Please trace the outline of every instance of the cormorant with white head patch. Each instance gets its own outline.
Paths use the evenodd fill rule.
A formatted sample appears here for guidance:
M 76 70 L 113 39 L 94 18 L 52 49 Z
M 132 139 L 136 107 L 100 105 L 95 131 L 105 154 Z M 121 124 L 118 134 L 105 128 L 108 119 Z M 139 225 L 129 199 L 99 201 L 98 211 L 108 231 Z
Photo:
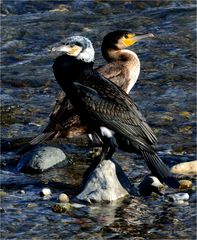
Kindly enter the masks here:
M 95 132 L 101 140 L 102 144 L 102 155 L 101 159 L 111 159 L 116 147 L 132 152 L 138 153 L 142 155 L 153 175 L 157 177 L 161 182 L 165 182 L 169 186 L 175 188 L 179 188 L 179 184 L 176 178 L 172 176 L 168 168 L 159 157 L 156 152 L 155 147 L 157 140 L 153 132 L 142 115 L 138 108 L 129 95 L 111 81 L 108 79 L 100 75 L 97 71 L 93 69 L 94 51 L 91 41 L 89 39 L 79 36 L 75 36 L 66 39 L 64 46 L 61 46 L 53 50 L 66 52 L 64 54 L 56 58 L 53 65 L 54 74 L 57 81 L 65 92 L 79 115 L 81 123 L 87 125 L 90 132 Z
M 132 50 L 125 49 L 140 40 L 153 37 L 152 33 L 137 36 L 128 31 L 122 30 L 117 30 L 109 33 L 104 37 L 101 48 L 103 56 L 108 63 L 96 69 L 103 76 L 109 79 L 124 90 L 128 94 L 136 82 L 138 78 L 140 71 L 140 62 L 138 56 Z M 60 138 L 70 138 L 84 134 L 88 132 L 87 125 L 81 123 L 79 116 L 75 110 L 63 90 L 58 95 L 55 106 L 50 115 L 49 122 L 45 129 L 36 137 L 32 140 L 26 145 L 20 149 L 18 153 L 22 153 L 26 151 L 33 146 L 45 140 L 49 140 Z M 61 48 L 58 49 L 61 51 Z

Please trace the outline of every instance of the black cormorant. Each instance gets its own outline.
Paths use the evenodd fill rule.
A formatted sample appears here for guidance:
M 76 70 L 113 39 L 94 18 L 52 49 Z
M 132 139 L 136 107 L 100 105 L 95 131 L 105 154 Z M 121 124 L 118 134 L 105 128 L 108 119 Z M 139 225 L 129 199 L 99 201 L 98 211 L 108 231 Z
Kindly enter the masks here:
M 138 56 L 132 51 L 124 48 L 129 47 L 138 41 L 145 38 L 154 37 L 151 33 L 143 35 L 136 36 L 128 31 L 123 30 L 119 30 L 108 33 L 103 39 L 101 48 L 103 56 L 108 63 L 96 69 L 100 74 L 114 82 L 117 85 L 122 88 L 125 92 L 129 93 L 132 88 L 137 80 L 140 72 L 140 62 Z M 87 133 L 88 129 L 86 124 L 82 124 L 80 120 L 79 116 L 75 110 L 67 97 L 64 92 L 65 91 L 60 91 L 57 96 L 56 103 L 50 115 L 48 124 L 42 133 L 41 133 L 26 145 L 20 149 L 18 153 L 23 153 L 31 147 L 47 139 L 66 138 L 70 138 L 78 136 Z
M 168 168 L 159 157 L 156 152 L 155 147 L 157 140 L 155 135 L 149 126 L 136 105 L 130 97 L 129 95 L 111 81 L 103 76 L 93 69 L 94 51 L 91 41 L 89 39 L 79 36 L 72 36 L 74 37 L 67 38 L 63 46 L 56 48 L 57 51 L 64 51 L 65 53 L 55 59 L 53 66 L 54 75 L 57 81 L 65 92 L 68 98 L 76 110 L 80 117 L 80 121 L 84 124 L 88 126 L 89 131 L 98 135 L 102 143 L 102 154 L 101 160 L 111 158 L 114 152 L 116 147 L 131 152 L 135 152 L 142 155 L 153 175 L 157 177 L 161 182 L 165 182 L 169 186 L 175 188 L 179 188 L 179 184 L 176 178 L 172 176 Z

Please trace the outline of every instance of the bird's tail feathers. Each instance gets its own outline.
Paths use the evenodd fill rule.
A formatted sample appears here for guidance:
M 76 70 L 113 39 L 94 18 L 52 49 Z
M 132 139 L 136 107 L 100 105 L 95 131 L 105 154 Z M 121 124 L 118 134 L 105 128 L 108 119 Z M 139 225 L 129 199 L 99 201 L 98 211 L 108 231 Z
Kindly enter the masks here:
M 177 179 L 173 176 L 169 169 L 166 165 L 156 153 L 151 153 L 144 151 L 142 151 L 142 154 L 144 158 L 146 161 L 147 165 L 151 171 L 153 175 L 157 177 L 163 184 L 163 182 L 166 184 L 170 187 L 175 188 L 179 188 L 179 183 Z
M 23 154 L 30 150 L 36 145 L 52 136 L 55 133 L 53 132 L 48 132 L 44 133 L 41 133 L 30 141 L 31 142 L 27 143 L 18 150 L 16 154 L 19 155 Z

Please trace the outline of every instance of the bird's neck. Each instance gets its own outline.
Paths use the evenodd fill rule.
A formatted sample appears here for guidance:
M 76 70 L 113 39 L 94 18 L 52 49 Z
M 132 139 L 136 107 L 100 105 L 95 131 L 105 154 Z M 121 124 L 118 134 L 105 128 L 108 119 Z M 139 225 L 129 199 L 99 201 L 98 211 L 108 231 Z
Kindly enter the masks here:
M 136 53 L 130 50 L 126 49 L 121 50 L 119 49 L 109 49 L 106 51 L 102 51 L 103 57 L 105 58 L 107 62 L 118 61 L 134 61 L 136 59 L 138 61 L 139 61 L 138 57 Z
M 93 62 L 86 63 L 86 62 L 79 60 L 74 57 L 66 55 L 62 55 L 55 59 L 55 61 L 53 65 L 53 69 L 55 77 L 59 84 L 63 89 L 66 92 L 72 84 L 79 76 L 79 75 L 87 69 L 89 69 L 93 67 Z

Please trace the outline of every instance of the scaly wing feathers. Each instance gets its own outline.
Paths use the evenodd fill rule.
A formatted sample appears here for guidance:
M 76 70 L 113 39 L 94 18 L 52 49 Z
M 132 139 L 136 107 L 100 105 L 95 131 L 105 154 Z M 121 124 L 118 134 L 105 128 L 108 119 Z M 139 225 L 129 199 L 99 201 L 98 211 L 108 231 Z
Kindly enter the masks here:
M 102 124 L 116 131 L 118 134 L 125 135 L 138 147 L 136 148 L 142 147 L 142 149 L 146 150 L 151 148 L 150 145 L 154 145 L 157 140 L 154 134 L 146 122 L 144 118 L 140 112 L 137 107 L 129 96 L 108 80 L 103 84 L 103 80 L 101 84 L 96 83 L 94 88 L 93 86 L 88 84 L 90 82 L 81 82 L 83 83 L 75 82 L 74 85 L 75 89 L 77 90 L 80 95 L 80 99 L 85 108 L 89 113 L 92 118 L 98 120 Z M 98 76 L 98 80 L 101 78 Z M 97 81 L 95 78 L 94 81 Z

